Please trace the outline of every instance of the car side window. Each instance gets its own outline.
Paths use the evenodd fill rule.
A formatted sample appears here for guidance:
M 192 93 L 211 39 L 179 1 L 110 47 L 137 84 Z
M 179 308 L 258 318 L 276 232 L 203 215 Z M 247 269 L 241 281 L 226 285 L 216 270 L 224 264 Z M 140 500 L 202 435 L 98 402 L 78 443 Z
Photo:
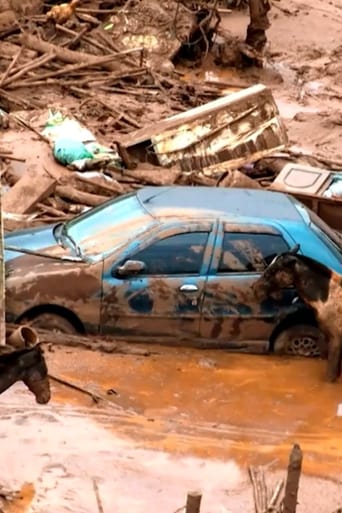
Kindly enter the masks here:
M 218 273 L 243 272 L 262 272 L 268 264 L 270 264 L 274 257 L 278 254 L 289 250 L 289 247 L 281 235 L 266 233 L 238 233 L 224 232 L 222 251 L 218 269 Z
M 157 241 L 134 255 L 134 260 L 138 260 L 145 263 L 146 269 L 143 274 L 146 275 L 156 275 L 199 274 L 202 266 L 203 256 L 206 246 L 209 234 L 208 232 L 189 232 L 171 236 Z

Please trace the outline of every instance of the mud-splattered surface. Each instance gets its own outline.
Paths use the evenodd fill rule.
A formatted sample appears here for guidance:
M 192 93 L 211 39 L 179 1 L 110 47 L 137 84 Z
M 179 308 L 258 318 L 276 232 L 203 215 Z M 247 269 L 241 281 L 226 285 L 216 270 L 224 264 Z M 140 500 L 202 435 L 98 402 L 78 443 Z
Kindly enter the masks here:
M 342 66 L 341 62 L 342 6 L 340 0 L 328 2 L 321 0 L 282 0 L 273 3 L 270 15 L 271 26 L 267 33 L 268 42 L 267 49 L 267 62 L 264 70 L 248 70 L 240 74 L 230 68 L 220 68 L 213 66 L 210 57 L 202 70 L 195 71 L 195 75 L 209 80 L 214 79 L 233 84 L 240 82 L 251 85 L 259 81 L 271 87 L 281 114 L 286 124 L 291 143 L 304 149 L 326 154 L 328 158 L 341 158 L 341 105 L 342 91 L 340 80 Z M 231 35 L 243 38 L 248 24 L 247 12 L 236 11 L 223 16 L 222 25 Z
M 291 443 L 299 442 L 304 452 L 304 476 L 301 481 L 299 513 L 331 513 L 342 506 L 342 417 L 337 416 L 338 405 L 342 402 L 341 382 L 331 385 L 324 382 L 325 362 L 229 354 L 222 351 L 159 350 L 161 354 L 149 357 L 98 354 L 88 351 L 63 349 L 48 354 L 50 369 L 53 374 L 103 394 L 111 388 L 118 393 L 107 395 L 108 403 L 93 406 L 89 398 L 59 385 L 53 385 L 53 400 L 48 406 L 38 406 L 23 386 L 17 385 L 1 396 L 0 441 L 3 468 L 1 482 L 22 492 L 22 497 L 7 510 L 11 513 L 44 513 L 48 511 L 80 513 L 95 513 L 99 510 L 94 489 L 95 478 L 105 513 L 146 513 L 172 513 L 184 505 L 187 490 L 199 488 L 204 492 L 201 513 L 253 513 L 252 494 L 246 470 L 249 464 L 266 464 L 272 481 L 285 470 Z M 229 69 L 217 68 L 209 61 L 204 70 L 190 72 L 204 78 L 236 83 L 238 77 L 247 84 L 261 82 L 271 86 L 288 130 L 291 143 L 323 153 L 329 158 L 341 158 L 341 60 L 342 6 L 340 0 L 325 2 L 321 0 L 283 0 L 273 3 L 269 41 L 268 69 L 239 74 Z M 235 12 L 224 17 L 223 26 L 233 34 L 243 37 L 249 20 L 245 13 Z M 61 103 L 60 95 L 44 96 L 47 105 Z M 145 108 L 147 120 L 154 119 L 158 112 Z M 160 116 L 165 115 L 165 106 L 160 104 Z M 68 98 L 63 98 L 63 106 L 68 107 Z M 50 156 L 43 159 L 51 165 Z
M 39 407 L 20 384 L 1 395 L 0 438 L 2 456 L 6 469 L 1 479 L 6 485 L 22 491 L 23 498 L 9 510 L 13 513 L 22 511 L 42 513 L 52 508 L 60 512 L 97 512 L 94 478 L 98 487 L 105 512 L 172 512 L 184 505 L 187 490 L 200 488 L 204 495 L 202 512 L 217 511 L 237 513 L 242 509 L 248 513 L 253 511 L 252 495 L 246 468 L 251 464 L 265 464 L 271 484 L 285 471 L 289 451 L 293 442 L 299 442 L 304 452 L 304 471 L 306 475 L 302 480 L 299 512 L 329 513 L 342 504 L 341 469 L 342 450 L 341 417 L 337 417 L 337 409 L 342 397 L 340 384 L 330 385 L 323 382 L 325 362 L 232 354 L 221 351 L 208 351 L 156 348 L 158 354 L 147 357 L 95 353 L 88 350 L 57 348 L 47 354 L 50 372 L 108 398 L 98 405 L 93 405 L 90 398 L 60 385 L 53 385 L 53 401 L 45 407 Z

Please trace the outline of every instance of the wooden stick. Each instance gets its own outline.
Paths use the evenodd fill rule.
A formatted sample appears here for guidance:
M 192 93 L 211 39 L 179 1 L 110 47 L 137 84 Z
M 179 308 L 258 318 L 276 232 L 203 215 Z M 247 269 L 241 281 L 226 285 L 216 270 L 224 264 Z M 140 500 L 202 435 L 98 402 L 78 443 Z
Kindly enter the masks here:
M 102 397 L 96 394 L 95 394 L 84 388 L 69 382 L 63 379 L 50 374 L 48 374 L 49 379 L 50 379 L 58 383 L 68 387 L 91 397 L 94 402 L 97 403 L 101 400 L 102 400 Z
M 14 104 L 22 107 L 25 109 L 30 109 L 33 107 L 40 108 L 41 106 L 37 104 L 35 104 L 32 100 L 28 101 L 23 98 L 18 97 L 20 96 L 13 95 L 1 88 L 0 89 L 0 96 L 10 102 L 14 103 Z
M 271 498 L 270 499 L 270 500 L 267 507 L 267 512 L 269 511 L 273 511 L 276 506 L 279 499 L 279 497 L 284 486 L 284 479 L 281 479 L 276 486 Z
M 0 153 L 0 158 L 16 161 L 21 162 L 26 162 L 26 159 L 24 158 L 15 157 L 9 154 L 5 153 Z
M 34 87 L 54 85 L 59 85 L 62 87 L 67 87 L 73 85 L 79 85 L 81 81 L 74 79 L 76 80 L 64 80 L 56 78 L 56 79 L 51 78 L 51 79 L 38 80 L 32 81 L 30 79 L 16 82 L 8 86 L 8 89 L 12 90 L 19 89 L 23 87 Z
M 92 37 L 88 36 L 83 36 L 83 40 L 92 46 L 105 52 L 105 54 L 111 53 L 109 51 L 109 49 L 112 48 L 108 45 L 105 46 L 100 43 Z M 69 35 L 71 35 L 76 36 L 77 34 L 78 33 L 61 25 L 57 24 L 55 25 L 56 29 Z M 120 51 L 117 49 L 115 49 L 115 51 Z
M 116 12 L 117 10 L 117 8 L 108 9 L 104 9 L 86 8 L 82 8 L 78 7 L 77 10 L 78 13 L 100 14 L 112 14 Z
M 76 11 L 76 15 L 80 20 L 84 22 L 93 24 L 93 25 L 97 26 L 101 25 L 101 23 L 96 17 L 92 16 L 89 14 L 83 13 Z
M 49 43 L 38 38 L 34 36 L 25 33 L 20 36 L 19 39 L 22 44 L 32 49 L 44 54 L 50 53 L 55 53 L 56 57 L 60 60 L 64 62 L 74 64 L 84 63 L 88 63 L 97 64 L 99 57 L 82 52 L 72 50 Z M 102 66 L 111 70 L 116 69 L 116 67 L 114 68 L 111 62 L 108 62 Z
M 301 472 L 303 456 L 300 446 L 297 444 L 295 444 L 292 449 L 289 459 L 288 470 L 285 489 L 285 494 L 283 502 L 283 513 L 296 513 L 297 506 L 297 502 L 299 483 Z
M 44 74 L 39 75 L 33 78 L 26 81 L 28 84 L 32 81 L 36 81 L 37 79 L 41 80 L 49 78 L 67 75 L 75 71 L 92 67 L 98 67 L 111 62 L 117 58 L 118 54 L 110 54 L 112 55 L 107 55 L 103 57 L 98 57 L 96 62 L 84 62 L 76 64 L 71 64 L 66 66 L 59 70 L 55 71 L 48 72 Z
M 198 491 L 192 491 L 187 493 L 187 498 L 185 512 L 186 513 L 200 513 L 200 507 L 202 496 L 202 494 Z
M 43 135 L 30 124 L 32 123 L 30 123 L 19 116 L 15 114 L 11 113 L 8 113 L 8 116 L 15 121 L 21 125 L 27 128 L 36 134 L 39 138 L 45 142 L 50 143 L 49 139 Z
M 20 47 L 19 51 L 17 53 L 13 58 L 13 59 L 4 73 L 1 78 L 0 82 L 0 86 L 1 88 L 4 82 L 7 78 L 12 70 L 15 66 L 21 55 L 23 51 L 23 47 Z
M 100 495 L 97 482 L 95 478 L 92 479 L 97 505 L 98 509 L 98 513 L 104 513 L 104 511 Z
M 82 38 L 90 29 L 90 25 L 86 25 L 79 33 L 70 40 L 60 45 L 62 47 L 66 46 L 67 47 L 70 49 L 73 49 L 71 48 L 76 46 L 76 45 Z
M 53 52 L 37 59 L 25 66 L 19 71 L 15 74 L 6 79 L 3 83 L 4 86 L 8 86 L 8 85 L 27 73 L 27 72 L 37 68 L 43 65 L 52 60 L 56 57 L 54 53 Z

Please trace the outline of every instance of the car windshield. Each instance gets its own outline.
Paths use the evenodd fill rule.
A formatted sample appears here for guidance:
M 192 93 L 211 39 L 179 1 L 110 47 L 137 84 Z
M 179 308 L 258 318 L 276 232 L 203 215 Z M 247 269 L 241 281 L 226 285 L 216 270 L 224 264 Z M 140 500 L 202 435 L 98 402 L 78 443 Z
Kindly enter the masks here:
M 87 211 L 64 224 L 63 231 L 73 242 L 74 246 L 79 248 L 81 255 L 96 260 L 104 257 L 108 254 L 113 252 L 129 240 L 135 237 L 151 225 L 152 218 L 143 208 L 137 198 L 135 192 L 109 201 Z

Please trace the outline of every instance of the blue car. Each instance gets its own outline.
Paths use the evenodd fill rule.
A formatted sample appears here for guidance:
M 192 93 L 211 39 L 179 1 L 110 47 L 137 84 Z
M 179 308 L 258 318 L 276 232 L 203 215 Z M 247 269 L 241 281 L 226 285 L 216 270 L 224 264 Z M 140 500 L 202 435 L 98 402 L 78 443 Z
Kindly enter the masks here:
M 71 333 L 109 334 L 127 340 L 222 348 L 252 352 L 272 352 L 314 356 L 319 356 L 318 341 L 324 335 L 318 330 L 313 312 L 298 299 L 294 289 L 284 290 L 281 298 L 269 299 L 261 303 L 256 300 L 251 286 L 275 256 L 300 243 L 301 252 L 342 273 L 342 241 L 339 235 L 297 200 L 289 195 L 263 190 L 172 186 L 168 187 L 148 187 L 106 202 L 66 222 L 7 234 L 5 238 L 7 283 L 7 321 Z

